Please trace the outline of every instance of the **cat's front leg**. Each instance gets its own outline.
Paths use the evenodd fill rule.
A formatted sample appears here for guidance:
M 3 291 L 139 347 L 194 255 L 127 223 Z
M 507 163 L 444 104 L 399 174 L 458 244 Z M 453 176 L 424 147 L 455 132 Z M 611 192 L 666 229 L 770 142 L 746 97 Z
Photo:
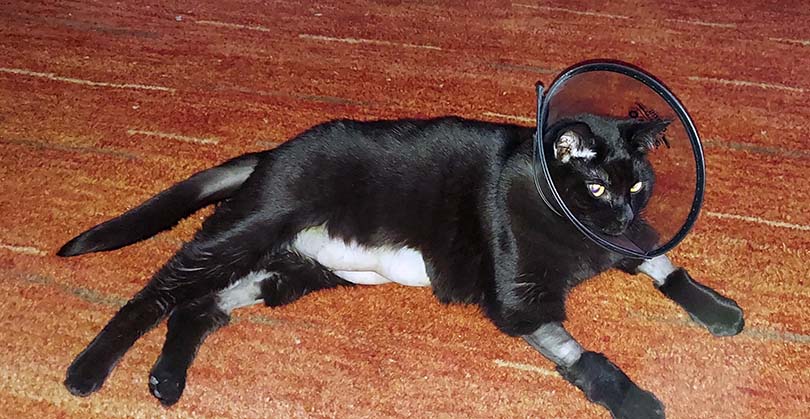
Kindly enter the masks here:
M 602 354 L 585 350 L 565 329 L 560 323 L 553 322 L 542 325 L 535 332 L 522 336 L 530 345 L 557 365 L 557 369 L 565 379 L 583 391 L 588 399 L 607 408 L 615 419 L 656 419 L 665 417 L 663 405 L 654 395 L 640 388 L 622 371 Z
M 720 294 L 716 291 L 694 280 L 684 268 L 675 266 L 665 254 L 642 262 L 624 261 L 620 268 L 630 273 L 643 273 L 652 278 L 657 288 L 666 296 L 683 308 L 695 322 L 701 325 L 714 335 L 719 336 L 732 336 L 741 332 L 744 326 L 744 313 L 735 301 Z

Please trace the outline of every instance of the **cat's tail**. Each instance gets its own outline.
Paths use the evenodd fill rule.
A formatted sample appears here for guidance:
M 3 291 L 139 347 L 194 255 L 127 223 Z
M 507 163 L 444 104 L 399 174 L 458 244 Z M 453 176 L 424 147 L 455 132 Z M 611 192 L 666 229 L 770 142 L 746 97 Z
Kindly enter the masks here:
M 100 224 L 82 233 L 68 242 L 56 254 L 60 256 L 73 256 L 87 253 L 117 249 L 151 237 L 164 230 L 171 228 L 183 219 L 201 208 L 228 198 L 240 187 L 253 171 L 264 152 L 243 155 L 215 167 L 199 172 L 159 193 L 138 206 L 114 218 Z

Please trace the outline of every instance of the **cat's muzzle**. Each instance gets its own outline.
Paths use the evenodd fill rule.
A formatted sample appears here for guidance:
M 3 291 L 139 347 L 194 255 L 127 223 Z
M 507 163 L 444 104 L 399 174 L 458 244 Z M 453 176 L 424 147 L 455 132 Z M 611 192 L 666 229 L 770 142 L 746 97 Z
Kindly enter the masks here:
M 631 214 L 630 216 L 624 215 L 619 215 L 616 219 L 612 220 L 609 224 L 601 229 L 604 234 L 612 236 L 620 236 L 624 234 L 627 230 L 634 218 Z

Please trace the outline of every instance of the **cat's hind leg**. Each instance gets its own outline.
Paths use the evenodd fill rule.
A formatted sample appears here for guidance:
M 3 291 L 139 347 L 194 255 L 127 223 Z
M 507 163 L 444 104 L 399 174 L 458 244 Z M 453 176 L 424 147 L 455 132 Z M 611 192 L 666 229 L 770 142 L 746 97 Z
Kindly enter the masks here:
M 675 266 L 665 254 L 642 262 L 626 260 L 619 267 L 629 273 L 642 273 L 652 278 L 655 285 L 664 295 L 683 308 L 695 322 L 706 328 L 709 332 L 716 336 L 732 336 L 741 332 L 744 326 L 744 313 L 735 301 L 694 280 L 684 268 Z
M 227 287 L 231 282 L 248 274 L 263 256 L 273 248 L 288 241 L 285 231 L 296 231 L 288 215 L 292 210 L 286 204 L 290 201 L 278 200 L 269 205 L 257 203 L 250 191 L 239 198 L 223 203 L 205 222 L 193 240 L 183 246 L 153 277 L 145 287 L 120 309 L 87 347 L 79 354 L 68 368 L 64 384 L 73 395 L 86 396 L 98 390 L 118 362 L 133 344 L 144 334 L 153 328 L 175 308 Z
M 266 256 L 250 273 L 224 289 L 178 308 L 173 311 L 169 318 L 167 336 L 161 354 L 151 371 L 149 379 L 149 390 L 164 406 L 170 406 L 179 400 L 185 387 L 187 371 L 194 359 L 199 348 L 207 336 L 229 322 L 231 312 L 238 308 L 254 304 L 263 300 L 270 306 L 278 306 L 287 304 L 313 291 L 335 287 L 339 285 L 351 285 L 320 265 L 293 252 L 282 252 Z
M 223 288 L 228 285 L 228 279 L 215 271 L 224 265 L 224 261 L 211 261 L 204 265 L 200 261 L 214 256 L 192 250 L 194 246 L 184 246 L 152 279 L 149 283 L 118 311 L 101 331 L 82 352 L 78 354 L 67 370 L 64 384 L 71 393 L 78 396 L 86 396 L 98 390 L 112 371 L 117 363 L 137 340 L 164 319 L 166 315 L 174 309 L 207 294 L 212 290 Z M 196 258 L 199 264 L 193 265 L 187 262 Z
M 218 305 L 216 299 L 213 294 L 176 308 L 169 317 L 167 334 L 161 354 L 151 371 L 149 379 L 149 390 L 164 406 L 169 406 L 175 403 L 180 397 L 185 387 L 186 370 L 195 357 L 200 345 L 207 336 L 228 323 L 230 319 L 229 313 L 221 309 Z

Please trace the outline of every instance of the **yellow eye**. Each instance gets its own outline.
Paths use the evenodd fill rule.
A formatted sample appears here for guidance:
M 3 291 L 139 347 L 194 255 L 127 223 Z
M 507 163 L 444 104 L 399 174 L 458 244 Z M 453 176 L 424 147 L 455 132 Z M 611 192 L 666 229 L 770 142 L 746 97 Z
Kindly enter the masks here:
M 592 183 L 587 185 L 590 192 L 594 197 L 599 197 L 603 195 L 605 191 L 605 187 L 603 185 L 595 183 Z
M 643 186 L 643 182 L 637 182 L 630 188 L 630 192 L 632 193 L 636 193 L 642 190 Z

